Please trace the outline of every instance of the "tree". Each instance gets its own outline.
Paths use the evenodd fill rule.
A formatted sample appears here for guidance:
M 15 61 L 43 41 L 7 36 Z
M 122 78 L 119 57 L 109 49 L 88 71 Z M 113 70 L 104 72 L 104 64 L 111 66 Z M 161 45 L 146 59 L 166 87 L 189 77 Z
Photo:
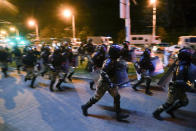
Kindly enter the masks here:
M 196 35 L 196 27 L 194 28 L 192 29 L 194 30 L 192 30 L 190 35 Z
M 117 37 L 117 42 L 119 43 L 123 43 L 121 42 L 125 41 L 125 31 L 126 30 L 122 29 L 118 32 Z
M 168 34 L 165 29 L 166 28 L 160 27 L 157 29 L 157 33 L 161 38 L 162 40 L 168 42 Z
M 91 36 L 94 35 L 94 34 L 91 29 L 87 26 L 86 26 L 82 27 L 82 28 L 79 32 L 77 36 L 78 37 L 82 40 L 80 41 L 86 41 L 87 40 L 87 36 Z

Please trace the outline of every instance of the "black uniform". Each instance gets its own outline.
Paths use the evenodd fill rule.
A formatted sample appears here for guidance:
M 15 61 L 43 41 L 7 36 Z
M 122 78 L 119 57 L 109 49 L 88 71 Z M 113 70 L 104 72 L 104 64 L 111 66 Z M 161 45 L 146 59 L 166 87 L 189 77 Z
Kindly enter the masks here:
M 92 75 L 93 81 L 90 81 L 90 89 L 95 90 L 93 87 L 94 83 L 98 80 L 100 71 L 102 66 L 103 66 L 103 64 L 106 59 L 106 54 L 107 54 L 105 45 L 101 45 L 97 51 L 98 52 L 95 52 L 92 56 L 93 74 L 92 72 Z
M 107 90 L 114 99 L 114 107 L 116 112 L 117 118 L 117 120 L 120 120 L 129 116 L 120 114 L 120 97 L 117 87 L 112 83 L 115 83 L 115 73 L 117 62 L 118 64 L 117 59 L 120 55 L 120 47 L 116 45 L 112 45 L 109 52 L 110 58 L 107 59 L 104 64 L 102 68 L 101 74 L 100 74 L 101 76 L 98 82 L 98 83 L 95 94 L 94 96 L 90 98 L 90 99 L 86 104 L 81 106 L 83 113 L 83 115 L 87 116 L 88 114 L 87 110 L 88 110 L 89 106 L 90 107 L 94 104 L 100 100 Z
M 188 72 L 191 62 L 191 54 L 188 49 L 181 49 L 178 55 L 179 62 L 176 66 L 176 67 L 173 73 L 173 77 L 172 81 L 169 86 L 168 97 L 166 102 L 158 108 L 157 108 L 155 112 L 153 112 L 153 115 L 156 119 L 161 120 L 162 120 L 162 117 L 160 115 L 164 110 L 174 118 L 175 116 L 173 113 L 173 111 L 177 110 L 179 108 L 187 105 L 188 103 L 188 99 L 186 93 L 186 89 L 188 86 L 187 81 L 188 83 L 189 78 L 188 76 Z
M 80 63 L 81 65 L 84 61 L 84 57 L 85 53 L 84 44 L 82 42 L 78 50 L 78 52 L 80 56 Z
M 138 91 L 136 87 L 138 86 L 146 80 L 146 89 L 145 93 L 151 95 L 152 93 L 151 91 L 150 93 L 150 88 L 151 78 L 150 73 L 154 71 L 154 66 L 152 64 L 150 54 L 151 53 L 149 49 L 147 48 L 146 48 L 138 64 L 139 64 L 139 70 L 137 71 L 140 75 L 141 73 L 141 78 L 132 88 L 136 91 Z
M 20 68 L 22 65 L 22 53 L 20 49 L 17 47 L 19 46 L 15 46 L 12 52 L 12 53 L 14 56 L 15 61 L 16 63 L 18 74 L 20 74 Z
M 63 81 L 62 77 L 64 77 L 60 74 L 62 70 L 63 57 L 61 53 L 61 51 L 59 47 L 55 47 L 57 48 L 53 51 L 55 52 L 50 56 L 50 65 L 49 65 L 51 72 L 51 80 L 50 87 L 50 91 L 54 91 L 53 89 L 53 85 L 54 85 L 57 78 L 58 77 L 59 77 L 59 81 L 56 86 L 56 89 L 57 87 L 60 91 L 61 90 L 60 85 Z
M 43 77 L 45 73 L 49 71 L 49 65 L 48 67 L 49 61 L 49 57 L 51 53 L 50 52 L 50 48 L 46 46 L 45 47 L 44 49 L 43 47 L 43 53 L 42 51 L 41 55 L 42 65 L 43 63 L 42 68 L 41 74 Z
M 87 57 L 88 61 L 86 68 L 87 71 L 92 72 L 92 54 L 94 53 L 95 49 L 93 44 L 92 43 L 92 39 L 90 39 L 87 44 L 86 44 L 84 48 L 85 50 L 85 56 Z
M 5 49 L 1 48 L 0 51 L 0 61 L 1 69 L 5 77 L 8 77 L 7 73 L 8 67 L 8 63 L 10 58 L 8 57 L 10 56 L 8 51 Z
M 36 66 L 37 58 L 33 52 L 32 48 L 28 47 L 30 48 L 27 48 L 26 56 L 25 54 L 22 59 L 22 60 L 25 67 L 27 73 L 25 77 L 25 81 L 30 80 L 32 80 L 31 83 L 30 87 L 33 88 L 34 88 L 34 83 L 36 79 L 37 75 L 37 74 L 34 69 L 35 64 Z

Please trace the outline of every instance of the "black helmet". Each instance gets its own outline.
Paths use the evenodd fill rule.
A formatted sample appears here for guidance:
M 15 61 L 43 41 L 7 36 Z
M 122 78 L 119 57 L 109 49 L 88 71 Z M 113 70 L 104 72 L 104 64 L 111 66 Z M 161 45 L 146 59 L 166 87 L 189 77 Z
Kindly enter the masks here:
M 101 45 L 98 47 L 98 51 L 103 52 L 107 52 L 107 50 L 106 46 L 102 44 L 103 45 Z
M 33 51 L 32 47 L 27 47 L 26 51 L 29 53 L 32 53 Z
M 130 43 L 129 41 L 124 41 L 123 44 L 122 44 L 124 48 L 128 48 Z
M 144 52 L 144 56 L 149 57 L 151 53 L 151 49 L 147 48 L 146 48 Z
M 54 51 L 54 53 L 60 53 L 61 51 L 61 50 L 59 46 L 55 46 Z
M 87 41 L 88 44 L 92 44 L 93 40 L 94 39 L 89 38 L 91 39 L 88 39 L 88 43 Z
M 184 48 L 180 50 L 178 55 L 178 59 L 181 61 L 184 61 L 191 62 L 192 56 L 191 50 L 187 48 Z
M 121 48 L 122 50 L 121 46 L 117 45 L 118 44 L 114 44 L 110 46 L 109 53 L 109 57 L 113 59 L 115 59 L 119 58 L 121 53 Z

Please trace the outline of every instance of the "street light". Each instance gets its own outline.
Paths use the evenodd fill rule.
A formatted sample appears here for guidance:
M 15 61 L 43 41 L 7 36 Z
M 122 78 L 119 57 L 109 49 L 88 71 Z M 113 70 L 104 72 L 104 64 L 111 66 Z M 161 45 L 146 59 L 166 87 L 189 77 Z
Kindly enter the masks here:
M 63 10 L 62 14 L 64 17 L 68 17 L 67 18 L 72 16 L 72 27 L 73 37 L 74 42 L 76 37 L 75 33 L 76 35 L 75 22 L 75 17 L 71 11 L 67 9 L 65 10 Z
M 152 33 L 153 39 L 153 43 L 155 41 L 156 31 L 156 6 L 157 0 L 150 0 L 150 4 L 154 5 L 153 6 L 153 17 L 152 21 L 153 27 Z
M 17 33 L 16 34 L 16 36 L 19 36 L 19 30 L 14 27 L 10 27 L 10 31 Z
M 1 30 L 1 34 L 5 35 L 6 33 L 7 35 L 7 32 L 3 30 Z
M 28 24 L 30 27 L 35 27 L 36 33 L 36 40 L 39 40 L 39 30 L 38 25 L 35 20 L 30 20 L 29 19 Z
M 6 37 L 7 36 L 7 32 L 5 30 L 1 30 L 0 32 L 1 36 L 5 36 Z

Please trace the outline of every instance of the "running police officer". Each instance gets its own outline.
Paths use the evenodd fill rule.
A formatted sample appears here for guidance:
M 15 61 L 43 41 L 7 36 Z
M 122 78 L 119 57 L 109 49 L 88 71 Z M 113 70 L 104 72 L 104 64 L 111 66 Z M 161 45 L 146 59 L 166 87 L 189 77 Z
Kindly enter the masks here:
M 56 46 L 53 53 L 50 57 L 50 59 L 49 57 L 50 62 L 49 66 L 51 71 L 51 78 L 50 87 L 50 91 L 54 92 L 52 91 L 54 91 L 53 87 L 56 81 L 57 77 L 60 77 L 60 75 L 62 67 L 63 58 L 62 56 L 60 47 Z M 63 79 L 59 78 L 59 82 L 57 83 L 56 87 L 60 92 L 62 89 L 60 87 L 61 82 L 62 84 L 62 80 Z
M 27 80 L 31 80 L 31 84 L 30 87 L 33 88 L 34 88 L 34 83 L 36 79 L 37 75 L 35 72 L 34 67 L 36 65 L 37 59 L 34 53 L 32 48 L 30 47 L 29 46 L 26 50 L 26 54 L 23 56 L 22 60 L 25 67 L 27 73 L 25 77 L 25 83 Z
M 116 81 L 114 81 L 116 76 L 115 72 L 117 63 L 118 65 L 117 59 L 120 57 L 121 47 L 117 45 L 113 44 L 110 48 L 109 51 L 109 57 L 104 63 L 101 72 L 99 81 L 97 86 L 95 95 L 92 97 L 90 99 L 87 103 L 81 106 L 82 112 L 83 110 L 83 115 L 87 116 L 88 115 L 88 111 L 87 111 L 89 107 L 90 107 L 94 104 L 100 100 L 107 90 L 110 94 L 114 99 L 114 106 L 116 113 L 116 118 L 117 120 L 121 120 L 128 117 L 128 115 L 125 115 L 121 114 L 120 103 L 120 95 L 118 92 L 118 90 L 114 83 Z
M 169 84 L 169 88 L 167 101 L 153 112 L 154 119 L 155 118 L 159 120 L 163 120 L 163 118 L 159 115 L 164 111 L 166 111 L 171 117 L 175 118 L 175 116 L 173 112 L 179 108 L 187 105 L 188 103 L 188 99 L 186 93 L 186 88 L 188 85 L 188 80 L 189 82 L 188 76 L 188 72 L 191 62 L 191 55 L 192 55 L 189 49 L 185 48 L 184 48 L 180 50 L 178 56 L 178 64 L 176 64 L 176 68 L 174 69 L 172 82 Z
M 18 74 L 20 74 L 20 68 L 22 65 L 22 53 L 20 49 L 19 49 L 17 45 L 15 45 L 13 49 L 12 54 L 14 55 L 14 59 L 16 63 L 17 69 Z
M 1 69 L 5 77 L 8 77 L 7 70 L 8 72 L 8 68 L 9 56 L 10 56 L 8 50 L 4 49 L 6 48 L 0 47 L 0 63 Z
M 152 93 L 150 90 L 151 76 L 150 77 L 151 72 L 155 71 L 154 70 L 154 66 L 152 64 L 150 54 L 151 56 L 151 50 L 147 48 L 146 48 L 138 64 L 139 66 L 139 70 L 137 71 L 140 75 L 141 73 L 141 78 L 135 85 L 134 84 L 132 88 L 136 91 L 138 91 L 138 89 L 136 87 L 138 86 L 146 80 L 146 88 L 145 93 L 149 95 L 153 94 Z
M 107 54 L 107 50 L 105 46 L 106 45 L 101 45 L 101 47 L 100 45 L 98 49 L 92 56 L 92 60 L 93 70 L 92 75 L 93 79 L 94 80 L 90 81 L 90 88 L 91 90 L 95 90 L 93 87 L 94 83 L 98 81 L 99 76 L 101 68 L 103 64 L 106 59 Z

